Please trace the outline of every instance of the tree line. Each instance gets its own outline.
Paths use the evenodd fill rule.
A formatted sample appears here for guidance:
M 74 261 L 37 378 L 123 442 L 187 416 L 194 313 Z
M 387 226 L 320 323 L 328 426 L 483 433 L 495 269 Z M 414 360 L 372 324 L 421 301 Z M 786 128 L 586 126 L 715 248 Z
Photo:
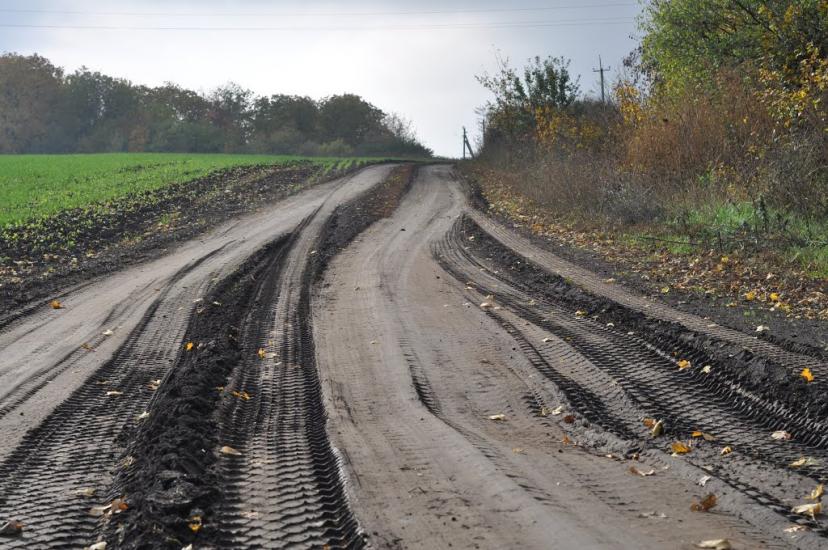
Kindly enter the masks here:
M 156 87 L 137 85 L 125 79 L 112 77 L 83 67 L 69 74 L 42 56 L 7 53 L 0 56 L 0 153 L 155 152 L 236 153 L 259 153 L 337 156 L 359 155 L 430 156 L 433 152 L 419 142 L 409 121 L 394 113 L 386 113 L 359 96 L 352 94 L 335 95 L 318 100 L 306 96 L 284 95 L 259 96 L 235 83 L 229 83 L 204 94 L 169 83 Z

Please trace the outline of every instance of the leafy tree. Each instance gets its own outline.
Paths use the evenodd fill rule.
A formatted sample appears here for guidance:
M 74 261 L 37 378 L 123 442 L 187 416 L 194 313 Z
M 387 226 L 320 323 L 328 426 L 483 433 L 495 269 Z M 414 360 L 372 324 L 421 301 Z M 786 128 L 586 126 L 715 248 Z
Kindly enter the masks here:
M 55 117 L 59 110 L 61 99 L 62 70 L 54 66 L 45 58 L 35 55 L 26 57 L 13 54 L 0 55 L 0 152 L 9 153 L 34 152 L 46 152 L 52 149 L 60 137 L 53 132 L 55 125 Z

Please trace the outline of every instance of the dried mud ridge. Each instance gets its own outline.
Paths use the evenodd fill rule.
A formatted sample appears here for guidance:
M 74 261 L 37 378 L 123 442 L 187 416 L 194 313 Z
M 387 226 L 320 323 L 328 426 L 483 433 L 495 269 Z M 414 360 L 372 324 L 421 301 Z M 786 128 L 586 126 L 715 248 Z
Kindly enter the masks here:
M 344 495 L 337 458 L 328 441 L 308 314 L 312 288 L 333 256 L 373 222 L 393 211 L 414 175 L 410 166 L 395 171 L 388 180 L 335 209 L 323 226 L 304 268 L 302 282 L 284 327 L 287 337 L 277 351 L 266 351 L 274 317 L 273 305 L 285 298 L 278 291 L 288 253 L 310 220 L 303 222 L 294 234 L 263 248 L 205 298 L 184 339 L 193 344 L 161 383 L 161 389 L 147 406 L 151 414 L 131 433 L 126 431 L 120 439 L 130 442 L 119 463 L 130 463 L 117 478 L 111 494 L 128 496 L 129 508 L 106 525 L 104 538 L 123 548 L 179 547 L 191 543 L 229 547 L 295 543 L 326 544 L 330 547 L 360 547 L 364 541 Z M 243 462 L 263 416 L 267 418 L 266 457 L 275 466 L 260 483 L 280 487 L 280 500 L 259 503 L 280 518 L 280 524 L 251 527 L 261 512 L 243 506 L 250 495 L 241 493 L 253 473 Z M 241 454 L 222 454 L 226 446 Z M 262 377 L 262 371 L 271 369 L 277 371 Z
M 651 449 L 667 449 L 674 440 L 690 441 L 695 430 L 714 435 L 716 442 L 699 441 L 699 447 L 685 457 L 739 492 L 797 524 L 805 525 L 816 535 L 828 539 L 828 531 L 821 523 L 790 512 L 790 494 L 781 493 L 775 476 L 762 474 L 775 469 L 790 472 L 789 464 L 804 456 L 816 458 L 817 464 L 799 469 L 796 474 L 812 480 L 814 485 L 828 481 L 828 398 L 825 380 L 807 384 L 792 368 L 678 324 L 649 317 L 641 312 L 583 290 L 512 251 L 464 216 L 458 219 L 450 233 L 432 247 L 436 259 L 447 272 L 482 295 L 492 295 L 497 306 L 486 313 L 515 338 L 520 349 L 541 374 L 553 382 L 581 418 L 581 427 L 588 430 L 592 424 L 620 439 L 622 451 L 628 458 Z M 523 335 L 521 329 L 498 312 L 501 306 L 529 324 L 542 328 L 556 337 L 545 352 Z M 563 372 L 554 350 L 569 346 L 589 361 L 590 368 Z M 664 421 L 665 434 L 653 439 L 641 419 L 650 417 Z M 573 429 L 573 437 L 601 446 L 602 438 Z M 793 439 L 780 445 L 769 436 L 778 429 L 792 433 Z M 528 395 L 527 404 L 540 418 L 542 405 Z M 724 446 L 732 446 L 734 453 L 726 458 L 717 456 Z M 681 360 L 689 360 L 693 368 L 680 370 L 677 364 Z M 702 372 L 702 365 L 712 365 L 709 373 Z

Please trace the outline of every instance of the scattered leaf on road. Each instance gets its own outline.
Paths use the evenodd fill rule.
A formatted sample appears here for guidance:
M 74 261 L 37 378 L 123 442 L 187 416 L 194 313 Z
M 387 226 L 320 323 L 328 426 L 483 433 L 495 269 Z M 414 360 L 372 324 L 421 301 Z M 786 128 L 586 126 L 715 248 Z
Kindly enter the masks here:
M 0 536 L 16 536 L 22 533 L 24 525 L 20 522 L 15 520 L 11 520 L 0 524 Z
M 107 544 L 104 540 L 99 542 L 95 543 L 87 547 L 84 547 L 84 550 L 106 550 L 107 546 Z
M 238 456 L 242 456 L 242 453 L 234 448 L 229 446 L 224 446 L 219 450 L 222 454 Z
M 123 392 L 115 390 L 111 390 L 106 392 L 106 396 L 112 397 L 117 396 L 123 395 Z
M 807 383 L 813 382 L 814 378 L 814 377 L 810 369 L 808 368 L 804 368 L 801 372 L 801 377 L 805 379 Z
M 810 494 L 807 498 L 810 500 L 820 500 L 824 493 L 824 484 L 820 483 Z
M 664 428 L 663 421 L 659 420 L 652 426 L 651 434 L 653 438 L 658 437 L 663 434 Z
M 800 457 L 800 458 L 791 463 L 789 466 L 793 468 L 797 468 L 805 466 L 810 466 L 817 465 L 819 462 L 815 459 L 811 457 Z
M 192 342 L 187 342 L 185 345 L 185 349 L 186 351 L 190 351 L 193 349 L 194 345 L 194 343 Z
M 783 430 L 779 430 L 772 433 L 771 437 L 775 440 L 789 440 L 793 437 L 792 436 L 789 432 Z
M 109 336 L 113 335 L 113 331 L 110 329 L 106 329 L 102 334 L 105 336 Z
M 710 365 L 706 365 L 702 370 L 701 372 L 707 374 L 708 374 L 711 372 L 712 368 Z
M 723 448 L 720 453 L 723 457 L 724 456 L 731 454 L 733 451 L 733 450 L 731 446 L 727 446 Z
M 818 515 L 822 514 L 822 507 L 821 503 L 817 502 L 817 503 L 799 505 L 791 509 L 793 513 L 802 515 L 809 516 L 813 519 Z
M 82 488 L 74 491 L 73 493 L 75 496 L 79 496 L 89 498 L 94 497 L 97 491 L 93 488 Z
M 194 515 L 189 518 L 188 523 L 188 527 L 196 534 L 202 527 L 202 518 L 198 515 Z
M 764 325 L 758 325 L 755 330 L 758 333 L 768 332 L 770 329 L 768 326 Z
M 694 438 L 702 438 L 706 441 L 707 441 L 711 442 L 716 440 L 716 438 L 712 435 L 702 431 L 695 431 L 690 434 Z
M 257 354 L 260 359 L 264 359 L 266 356 L 266 351 L 263 349 L 265 348 L 259 348 L 257 352 Z
M 636 475 L 643 477 L 653 476 L 655 474 L 655 470 L 651 469 L 647 471 L 643 471 L 639 469 L 634 465 L 629 467 L 629 471 L 631 474 Z
M 60 301 L 55 299 L 55 300 L 50 301 L 49 304 L 52 309 L 63 309 L 64 307 Z
M 578 310 L 575 312 L 575 316 L 578 317 L 583 317 L 587 315 L 587 312 L 586 312 L 582 310 Z
M 570 414 L 563 417 L 563 421 L 568 424 L 571 424 L 575 422 L 575 416 Z
M 697 481 L 698 485 L 704 487 L 711 478 L 712 477 L 708 475 L 700 478 L 698 482 Z
M 137 419 L 139 420 L 143 420 L 149 417 L 149 413 L 148 411 L 144 411 L 144 412 L 139 415 L 138 415 Z
M 684 370 L 690 367 L 691 365 L 690 361 L 685 359 L 683 359 L 677 362 L 679 369 L 680 370 Z
M 507 420 L 505 414 L 496 414 L 494 415 L 490 415 L 488 418 L 493 421 L 498 421 L 498 422 Z
M 644 418 L 642 421 L 645 427 L 652 429 L 655 425 L 657 421 L 655 420 L 657 419 L 649 418 Z
M 691 448 L 683 442 L 678 441 L 672 443 L 671 446 L 672 452 L 676 454 L 685 454 L 690 452 Z
M 698 512 L 706 512 L 713 508 L 717 505 L 717 497 L 712 493 L 708 493 L 702 500 L 698 502 L 693 502 L 690 507 L 691 511 Z
M 717 550 L 731 550 L 732 546 L 727 539 L 715 539 L 709 540 L 702 541 L 696 544 L 696 547 L 699 548 Z

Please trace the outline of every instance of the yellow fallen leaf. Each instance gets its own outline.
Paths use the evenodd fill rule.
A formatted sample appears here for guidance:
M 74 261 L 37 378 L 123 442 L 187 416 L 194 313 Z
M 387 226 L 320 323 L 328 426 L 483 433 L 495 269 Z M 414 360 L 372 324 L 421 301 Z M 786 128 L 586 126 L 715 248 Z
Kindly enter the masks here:
M 811 493 L 806 499 L 813 500 L 820 500 L 824 493 L 824 484 L 820 483 Z
M 660 420 L 653 425 L 651 432 L 652 437 L 658 437 L 663 434 L 664 428 L 663 422 Z
M 241 452 L 229 446 L 224 446 L 219 450 L 222 454 L 238 456 L 241 456 L 242 454 Z
M 771 302 L 778 302 L 780 298 L 780 296 L 778 293 L 774 292 L 772 292 L 771 294 L 770 292 L 769 298 Z
M 138 421 L 139 420 L 143 420 L 149 417 L 149 413 L 148 411 L 144 411 L 144 412 L 137 416 Z
M 696 430 L 691 433 L 691 437 L 696 438 L 702 438 L 706 441 L 715 441 L 715 437 L 705 432 Z
M 812 466 L 818 464 L 817 460 L 811 457 L 800 457 L 800 458 L 791 463 L 789 466 L 793 468 L 798 468 L 804 466 Z
M 644 418 L 642 421 L 643 425 L 648 428 L 652 429 L 655 425 L 657 421 L 655 420 L 657 419 L 649 418 Z
M 190 517 L 188 523 L 188 527 L 196 534 L 202 527 L 202 520 L 201 516 L 196 515 Z
M 666 287 L 661 288 L 661 293 L 666 294 L 670 292 L 670 287 L 668 286 L 664 286 Z
M 496 414 L 494 415 L 488 416 L 489 420 L 496 421 L 503 421 L 507 420 L 505 414 Z
M 24 524 L 20 522 L 15 520 L 11 520 L 4 523 L 0 525 L 0 536 L 14 536 L 20 534 L 24 528 Z
M 686 360 L 687 359 L 682 359 L 677 363 L 680 370 L 688 369 L 691 365 L 690 361 Z
M 194 345 L 194 343 L 192 342 L 188 342 L 187 344 L 186 342 L 185 349 L 186 351 L 190 351 L 193 349 Z
M 231 394 L 235 397 L 236 397 L 245 401 L 251 400 L 251 396 L 245 391 L 240 392 L 238 391 L 232 391 Z
M 260 359 L 264 359 L 266 356 L 266 352 L 263 348 L 259 348 L 257 352 L 257 354 Z
M 105 541 L 100 541 L 98 542 L 93 544 L 87 547 L 84 547 L 84 550 L 106 550 L 107 546 L 107 542 Z
M 723 448 L 720 453 L 723 457 L 724 456 L 731 454 L 733 451 L 732 447 L 728 446 L 727 446 Z
M 708 374 L 711 372 L 712 368 L 710 365 L 706 365 L 702 370 L 701 372 L 707 374 Z
M 691 448 L 682 442 L 676 441 L 671 444 L 671 448 L 673 453 L 678 454 L 685 454 L 690 452 Z
M 49 304 L 52 309 L 63 309 L 64 307 L 60 301 L 55 299 L 55 300 L 50 301 Z
M 801 375 L 801 377 L 805 379 L 807 383 L 813 382 L 814 378 L 814 377 L 810 369 L 806 367 L 802 371 L 800 375 Z
M 798 505 L 792 508 L 792 512 L 796 514 L 804 515 L 809 516 L 813 519 L 818 515 L 822 514 L 822 507 L 821 503 L 817 502 L 818 503 Z
M 526 454 L 525 450 L 524 449 L 519 447 L 516 447 L 512 449 L 512 452 L 516 454 Z
M 575 316 L 579 317 L 583 317 L 587 315 L 588 314 L 584 311 L 582 310 L 578 310 L 575 312 Z
M 702 541 L 696 544 L 697 549 L 698 548 L 714 550 L 731 550 L 732 546 L 727 539 L 714 539 Z
M 789 432 L 782 430 L 778 430 L 780 431 L 776 431 L 771 434 L 772 439 L 777 440 L 789 440 L 793 437 L 792 436 Z
M 754 291 L 749 291 L 744 294 L 744 296 L 745 300 L 750 301 L 751 301 L 755 300 L 756 296 L 756 292 Z
M 74 495 L 89 498 L 94 497 L 97 491 L 93 488 L 81 488 L 83 489 L 78 489 L 73 492 Z

